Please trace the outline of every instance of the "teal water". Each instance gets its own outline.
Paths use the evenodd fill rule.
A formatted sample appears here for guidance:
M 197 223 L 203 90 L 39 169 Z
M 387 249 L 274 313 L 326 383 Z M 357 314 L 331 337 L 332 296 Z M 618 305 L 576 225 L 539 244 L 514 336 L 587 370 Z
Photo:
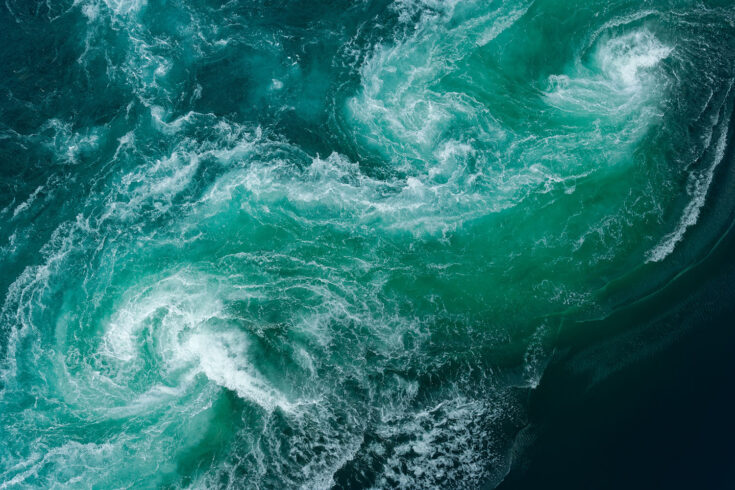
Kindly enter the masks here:
M 731 1 L 459 1 L 411 0 L 356 2 L 165 0 L 8 0 L 0 9 L 0 441 L 0 488 L 242 488 L 375 488 L 494 487 L 510 472 L 529 418 L 529 400 L 543 385 L 545 367 L 574 341 L 591 343 L 592 383 L 635 359 L 648 356 L 677 329 L 658 328 L 654 339 L 629 343 L 611 360 L 605 339 L 635 328 L 642 311 L 667 311 L 679 306 L 682 296 L 660 295 L 710 258 L 733 221 L 730 179 L 735 65 L 735 7 Z

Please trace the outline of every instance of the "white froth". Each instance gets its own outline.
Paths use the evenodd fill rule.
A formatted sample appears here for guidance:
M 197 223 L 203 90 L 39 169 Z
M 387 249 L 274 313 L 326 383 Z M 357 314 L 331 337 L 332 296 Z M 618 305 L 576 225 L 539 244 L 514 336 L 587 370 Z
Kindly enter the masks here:
M 147 0 L 86 0 L 75 0 L 74 5 L 82 5 L 81 9 L 86 18 L 91 22 L 100 20 L 100 15 L 103 10 L 107 13 L 114 17 L 124 17 L 136 15 L 147 3 Z
M 619 85 L 629 90 L 634 90 L 640 87 L 645 79 L 648 70 L 654 67 L 671 54 L 672 48 L 663 44 L 648 30 L 642 30 L 609 40 L 601 45 L 597 52 L 597 60 L 604 74 Z
M 152 165 L 130 173 L 123 176 L 115 192 L 108 196 L 106 210 L 102 216 L 103 221 L 113 217 L 124 221 L 136 219 L 142 207 L 150 206 L 155 214 L 164 214 L 172 205 L 172 200 L 190 184 L 200 163 L 198 155 L 184 152 L 175 152 L 169 157 L 158 160 Z
M 248 358 L 249 342 L 247 336 L 225 311 L 222 303 L 215 294 L 210 293 L 207 281 L 199 277 L 177 274 L 135 291 L 129 292 L 126 300 L 117 310 L 106 327 L 99 354 L 115 363 L 117 367 L 112 374 L 117 383 L 125 386 L 125 380 L 145 368 L 143 345 L 155 346 L 158 365 L 165 383 L 175 386 L 184 383 L 183 387 L 193 382 L 196 375 L 203 374 L 212 382 L 235 392 L 242 398 L 253 402 L 270 411 L 277 407 L 288 410 L 290 405 L 251 365 Z
M 658 115 L 654 108 L 663 95 L 665 80 L 657 78 L 656 67 L 673 52 L 672 48 L 663 44 L 649 31 L 644 30 L 609 39 L 599 39 L 591 67 L 578 61 L 570 73 L 549 76 L 549 88 L 544 97 L 548 103 L 562 111 L 604 117 L 608 125 L 629 126 L 628 130 L 615 129 L 624 136 L 627 131 L 635 139 L 635 134 L 641 135 Z
M 715 147 L 712 162 L 703 172 L 694 172 L 689 175 L 687 191 L 691 198 L 684 210 L 677 226 L 672 232 L 664 236 L 660 243 L 647 253 L 647 262 L 659 262 L 663 260 L 673 252 L 676 246 L 683 238 L 688 228 L 696 224 L 699 218 L 701 210 L 705 203 L 708 192 L 713 180 L 715 171 L 724 157 L 727 141 L 728 125 L 723 125 Z
M 17 217 L 21 213 L 27 209 L 32 205 L 39 193 L 43 190 L 43 186 L 39 186 L 28 198 L 27 200 L 20 204 L 14 209 L 13 214 L 13 218 Z

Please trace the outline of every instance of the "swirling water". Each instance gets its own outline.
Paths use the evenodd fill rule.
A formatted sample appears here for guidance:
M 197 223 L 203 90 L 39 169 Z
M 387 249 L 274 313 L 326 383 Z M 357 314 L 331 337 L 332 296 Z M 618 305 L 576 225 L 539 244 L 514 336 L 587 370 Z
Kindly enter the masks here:
M 414 0 L 347 2 L 183 0 L 8 0 L 0 9 L 0 292 L 0 488 L 51 487 L 411 488 L 495 486 L 511 466 L 515 439 L 526 424 L 526 397 L 539 383 L 561 333 L 569 323 L 608 316 L 622 306 L 643 299 L 706 255 L 729 225 L 731 203 L 713 188 L 719 171 L 728 166 L 735 73 L 735 8 L 730 1 Z

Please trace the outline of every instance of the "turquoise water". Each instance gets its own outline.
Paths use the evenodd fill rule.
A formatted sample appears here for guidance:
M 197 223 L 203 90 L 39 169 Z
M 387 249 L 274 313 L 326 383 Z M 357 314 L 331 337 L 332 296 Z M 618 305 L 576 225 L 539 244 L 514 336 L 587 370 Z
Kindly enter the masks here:
M 673 279 L 700 264 L 730 227 L 733 205 L 723 172 L 730 168 L 735 70 L 735 8 L 730 1 L 456 1 L 412 0 L 353 2 L 167 0 L 7 0 L 0 13 L 0 338 L 0 488 L 55 487 L 328 488 L 411 488 L 496 486 L 511 468 L 519 433 L 528 425 L 528 403 L 549 362 L 570 337 L 601 337 L 631 325 L 614 322 L 619 309 L 648 299 Z M 583 329 L 596 322 L 606 325 L 602 333 Z M 608 358 L 597 370 L 616 370 Z M 654 350 L 637 343 L 639 357 Z

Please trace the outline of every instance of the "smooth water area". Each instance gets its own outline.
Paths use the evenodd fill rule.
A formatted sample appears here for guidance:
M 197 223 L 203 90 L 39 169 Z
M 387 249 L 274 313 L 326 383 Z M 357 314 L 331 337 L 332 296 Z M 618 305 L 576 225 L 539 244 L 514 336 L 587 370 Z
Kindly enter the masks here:
M 605 336 L 634 327 L 637 313 L 616 321 L 623 309 L 648 301 L 711 254 L 732 223 L 731 180 L 735 67 L 735 6 L 731 1 L 411 0 L 349 2 L 182 0 L 6 0 L 0 14 L 0 488 L 273 488 L 415 488 L 496 486 L 507 476 L 529 420 L 529 396 L 542 385 L 546 366 L 572 338 L 600 344 L 599 378 L 632 359 L 655 354 L 646 342 L 631 343 L 613 362 L 602 354 Z M 661 328 L 657 339 L 678 333 Z

